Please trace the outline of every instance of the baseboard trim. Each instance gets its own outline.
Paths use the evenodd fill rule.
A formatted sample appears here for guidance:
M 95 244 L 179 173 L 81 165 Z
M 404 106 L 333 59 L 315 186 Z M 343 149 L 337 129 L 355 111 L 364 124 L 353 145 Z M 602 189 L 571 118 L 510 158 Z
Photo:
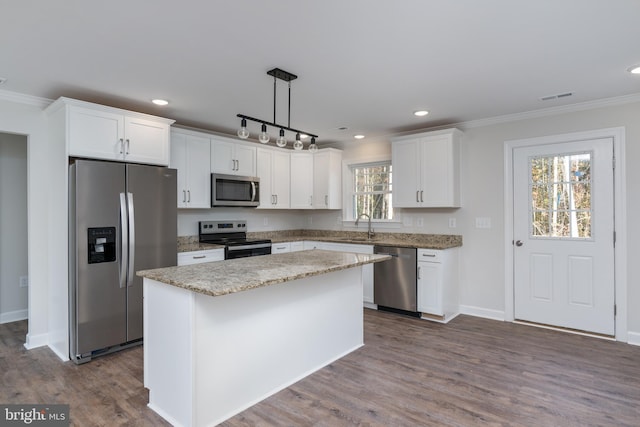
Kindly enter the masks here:
M 472 316 L 485 318 L 495 320 L 501 321 L 505 321 L 505 315 L 504 311 L 487 309 L 479 307 L 474 306 L 460 305 L 459 308 L 460 314 L 470 315 Z
M 627 334 L 627 342 L 628 344 L 640 346 L 640 332 L 633 332 L 629 331 Z
M 4 313 L 0 313 L 0 324 L 9 323 L 28 319 L 28 308 L 23 310 L 18 310 Z
M 24 346 L 28 351 L 35 348 L 44 346 L 48 345 L 48 333 L 35 335 L 31 334 L 27 334 L 26 339 Z

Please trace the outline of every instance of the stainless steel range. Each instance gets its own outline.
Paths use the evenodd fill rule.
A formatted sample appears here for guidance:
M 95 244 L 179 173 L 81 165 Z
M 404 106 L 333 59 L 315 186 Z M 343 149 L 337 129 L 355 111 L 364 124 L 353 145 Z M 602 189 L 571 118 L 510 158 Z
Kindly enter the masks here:
M 202 243 L 216 244 L 225 246 L 225 259 L 230 259 L 255 256 L 271 254 L 272 241 L 267 239 L 257 240 L 249 240 L 246 236 L 246 222 L 242 221 L 199 221 L 199 241 Z

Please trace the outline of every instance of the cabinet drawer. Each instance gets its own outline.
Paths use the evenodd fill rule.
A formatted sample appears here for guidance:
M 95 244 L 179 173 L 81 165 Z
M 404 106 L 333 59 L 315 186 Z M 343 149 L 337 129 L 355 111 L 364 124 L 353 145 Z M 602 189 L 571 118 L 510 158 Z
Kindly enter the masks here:
M 443 251 L 439 250 L 427 249 L 418 249 L 417 256 L 417 261 L 419 262 L 423 261 L 424 262 L 442 262 L 443 255 Z
M 195 251 L 179 253 L 178 256 L 178 266 L 188 265 L 223 260 L 224 258 L 224 249 L 213 249 L 211 250 Z

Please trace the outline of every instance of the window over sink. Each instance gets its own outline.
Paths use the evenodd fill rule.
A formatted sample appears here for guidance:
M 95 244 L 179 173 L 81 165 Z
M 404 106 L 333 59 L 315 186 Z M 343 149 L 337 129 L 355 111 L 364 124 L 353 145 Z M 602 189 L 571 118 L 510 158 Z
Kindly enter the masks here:
M 384 221 L 393 219 L 392 194 L 392 166 L 390 160 L 374 162 L 349 164 L 349 171 L 351 176 L 349 194 L 350 203 L 346 206 L 347 210 L 344 216 L 345 220 L 355 220 L 363 214 L 370 216 L 372 221 Z

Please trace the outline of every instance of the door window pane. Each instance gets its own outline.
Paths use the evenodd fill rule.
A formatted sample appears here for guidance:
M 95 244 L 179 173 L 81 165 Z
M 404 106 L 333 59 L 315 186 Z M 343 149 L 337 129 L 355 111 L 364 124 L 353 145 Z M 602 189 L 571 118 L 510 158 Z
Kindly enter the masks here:
M 530 236 L 535 237 L 558 238 L 591 238 L 592 205 L 591 182 L 592 152 L 586 153 L 576 153 L 554 156 L 530 157 L 529 164 Z

